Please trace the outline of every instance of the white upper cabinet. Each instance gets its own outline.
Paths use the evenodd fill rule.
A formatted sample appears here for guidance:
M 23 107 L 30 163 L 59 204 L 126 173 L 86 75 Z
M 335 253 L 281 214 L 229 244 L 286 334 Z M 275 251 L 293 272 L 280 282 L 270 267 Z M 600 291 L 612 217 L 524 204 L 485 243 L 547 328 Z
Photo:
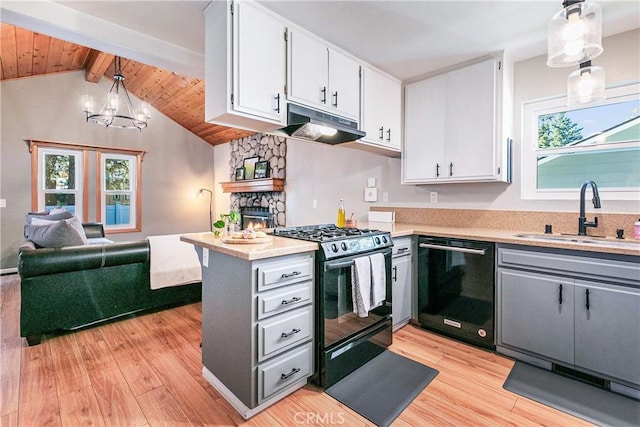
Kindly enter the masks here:
M 400 153 L 402 122 L 401 112 L 402 100 L 402 88 L 400 82 L 381 73 L 371 68 L 362 67 L 362 92 L 361 127 L 366 133 L 366 137 L 360 140 L 386 149 Z
M 469 66 L 407 85 L 405 95 L 405 142 L 403 150 L 403 183 L 427 183 L 505 181 L 509 180 L 508 161 L 508 143 L 506 139 L 510 133 L 510 119 L 503 114 L 510 109 L 511 102 L 504 102 L 503 86 L 511 80 L 504 77 L 504 63 L 502 59 L 492 58 Z
M 321 40 L 299 29 L 289 29 L 288 36 L 289 67 L 288 82 L 288 100 L 327 111 L 337 115 L 356 120 L 359 118 L 360 82 L 360 66 L 358 62 L 347 56 L 331 48 Z
M 269 131 L 282 127 L 285 122 L 286 46 L 285 37 L 286 27 L 283 20 L 254 2 L 212 2 L 205 11 L 206 26 L 205 41 L 205 78 L 206 84 L 205 107 L 205 120 L 217 124 L 259 131 Z

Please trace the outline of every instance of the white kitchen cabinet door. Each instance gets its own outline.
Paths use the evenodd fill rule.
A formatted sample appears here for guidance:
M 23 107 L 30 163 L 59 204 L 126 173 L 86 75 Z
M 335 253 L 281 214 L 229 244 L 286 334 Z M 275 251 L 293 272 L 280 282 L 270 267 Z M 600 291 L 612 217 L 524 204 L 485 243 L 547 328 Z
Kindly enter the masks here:
M 349 57 L 329 48 L 329 73 L 328 77 L 330 93 L 330 97 L 327 103 L 332 107 L 334 112 L 338 115 L 358 120 L 360 108 L 360 64 Z
M 446 125 L 446 167 L 445 176 L 451 179 L 489 179 L 496 173 L 496 138 L 497 122 L 496 93 L 498 64 L 496 60 L 486 61 L 448 73 L 447 78 Z
M 270 15 L 257 8 L 254 4 L 246 2 L 236 2 L 234 6 L 234 75 L 234 106 L 236 110 L 250 114 L 275 120 L 281 121 L 285 110 L 284 87 L 286 80 L 285 72 L 286 68 L 285 58 L 286 46 L 284 41 L 285 27 L 283 23 Z
M 420 184 L 433 183 L 496 181 L 507 179 L 507 172 L 501 169 L 504 148 L 502 130 L 502 60 L 495 58 L 407 85 L 405 95 L 405 140 L 403 150 L 403 182 Z
M 363 81 L 362 107 L 361 116 L 361 128 L 368 134 L 362 140 L 383 147 L 399 151 L 401 147 L 401 126 L 402 120 L 401 116 L 402 90 L 400 82 L 394 80 L 372 69 L 363 67 L 362 77 Z
M 289 60 L 289 88 L 288 99 L 305 105 L 318 107 L 326 109 L 331 103 L 328 78 L 329 66 L 329 55 L 327 46 L 319 40 L 299 30 L 289 29 L 288 36 Z
M 447 91 L 447 75 L 442 75 L 408 85 L 405 92 L 405 141 L 402 157 L 404 173 L 404 183 L 420 183 L 436 181 L 442 177 L 445 172 L 446 109 Z

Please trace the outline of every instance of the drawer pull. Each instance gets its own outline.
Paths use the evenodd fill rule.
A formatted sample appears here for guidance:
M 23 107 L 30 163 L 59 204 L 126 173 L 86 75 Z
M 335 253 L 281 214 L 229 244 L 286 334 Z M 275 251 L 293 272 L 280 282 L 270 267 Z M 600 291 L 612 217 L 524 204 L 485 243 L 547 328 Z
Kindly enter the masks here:
M 282 379 L 280 380 L 285 380 L 299 372 L 300 372 L 301 369 L 299 368 L 294 368 L 287 374 L 282 373 L 280 378 Z
M 398 248 L 398 253 L 403 253 L 410 250 L 410 248 L 404 247 L 402 248 Z
M 302 274 L 302 272 L 298 271 L 294 271 L 291 273 L 283 273 L 281 276 L 282 279 L 285 279 L 297 276 Z
M 281 303 L 281 305 L 286 305 L 290 304 L 295 303 L 301 300 L 301 297 L 294 297 L 288 300 L 283 300 Z
M 285 332 L 281 333 L 281 338 L 287 338 L 300 332 L 301 332 L 301 329 L 295 328 L 289 332 Z

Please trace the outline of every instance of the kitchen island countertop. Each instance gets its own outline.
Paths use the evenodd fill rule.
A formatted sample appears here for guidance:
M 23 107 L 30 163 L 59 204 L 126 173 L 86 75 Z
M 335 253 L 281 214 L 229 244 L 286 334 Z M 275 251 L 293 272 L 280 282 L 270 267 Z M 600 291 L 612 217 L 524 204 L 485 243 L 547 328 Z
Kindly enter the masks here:
M 203 233 L 195 233 L 182 235 L 181 240 L 195 245 L 246 260 L 255 260 L 285 255 L 314 251 L 318 249 L 318 244 L 313 242 L 273 236 L 271 241 L 264 243 L 251 243 L 247 244 L 227 243 L 223 242 L 220 237 L 215 237 L 213 233 L 209 232 Z

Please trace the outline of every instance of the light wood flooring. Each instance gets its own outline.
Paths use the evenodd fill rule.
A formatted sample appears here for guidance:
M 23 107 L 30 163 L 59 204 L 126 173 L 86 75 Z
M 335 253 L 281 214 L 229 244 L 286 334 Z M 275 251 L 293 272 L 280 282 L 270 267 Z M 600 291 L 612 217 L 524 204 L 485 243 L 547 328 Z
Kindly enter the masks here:
M 312 385 L 308 385 L 247 421 L 241 418 L 201 376 L 200 346 L 201 305 L 194 304 L 130 318 L 54 337 L 48 335 L 39 346 L 28 347 L 19 334 L 20 289 L 17 275 L 1 276 L 0 297 L 0 364 L 0 421 L 2 426 L 75 426 L 238 425 L 261 426 L 322 425 L 364 426 L 372 424 Z M 435 335 L 413 326 L 406 326 L 395 334 L 391 350 L 439 370 L 439 374 L 395 421 L 394 426 L 569 426 L 590 425 L 583 421 L 504 390 L 502 385 L 514 362 L 510 359 Z

